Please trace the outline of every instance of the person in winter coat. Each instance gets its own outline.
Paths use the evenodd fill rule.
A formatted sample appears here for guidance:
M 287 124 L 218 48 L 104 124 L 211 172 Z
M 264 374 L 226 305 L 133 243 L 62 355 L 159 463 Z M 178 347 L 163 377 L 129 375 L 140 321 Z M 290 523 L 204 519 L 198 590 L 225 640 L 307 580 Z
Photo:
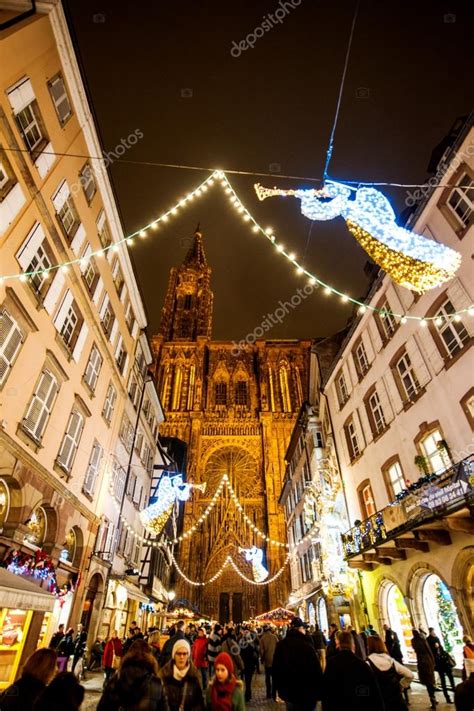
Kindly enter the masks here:
M 86 646 L 87 638 L 87 633 L 80 622 L 77 627 L 77 633 L 74 639 L 74 643 L 73 660 L 72 667 L 71 671 L 73 672 L 78 662 L 84 655 Z
M 203 711 L 204 703 L 199 673 L 191 661 L 191 651 L 189 643 L 186 639 L 179 639 L 174 644 L 171 653 L 171 660 L 160 670 L 159 674 L 164 686 L 165 693 L 170 711 Z
M 58 667 L 60 671 L 67 671 L 67 664 L 69 659 L 74 653 L 75 646 L 74 641 L 74 628 L 71 627 L 67 630 L 65 635 L 60 642 L 56 650 L 58 658 Z
M 60 624 L 57 631 L 52 635 L 49 645 L 48 645 L 50 649 L 57 650 L 59 644 L 63 638 L 65 634 L 64 629 L 65 625 L 64 624 Z
M 374 674 L 377 681 L 383 697 L 385 705 L 385 711 L 406 711 L 407 705 L 403 696 L 399 678 L 401 676 L 409 680 L 413 680 L 414 676 L 412 671 L 398 662 L 388 654 L 386 646 L 381 638 L 371 636 L 368 639 L 368 652 L 369 650 L 368 662 Z
M 322 672 L 319 660 L 311 640 L 306 634 L 305 624 L 299 617 L 292 618 L 286 637 L 277 644 L 273 659 L 273 677 L 278 694 L 287 704 L 287 708 L 292 707 L 293 711 L 308 711 L 315 708 L 317 701 L 322 698 Z
M 454 682 L 452 668 L 448 662 L 448 654 L 444 649 L 439 638 L 436 635 L 434 628 L 430 627 L 427 640 L 435 660 L 435 669 L 438 673 L 440 678 L 442 690 L 444 694 L 447 703 L 453 703 L 449 695 L 446 684 L 446 677 L 448 677 L 451 687 L 451 689 L 454 693 Z
M 152 711 L 168 711 L 168 706 L 162 683 L 158 676 L 158 665 L 149 648 L 148 644 L 142 640 L 136 640 L 131 647 L 127 654 L 123 656 L 118 672 L 111 677 L 103 692 L 102 696 L 97 707 L 97 711 Z
M 355 655 L 363 661 L 366 661 L 367 657 L 366 647 L 360 637 L 360 636 L 352 626 L 348 626 L 347 629 L 352 635 L 354 642 Z
M 276 635 L 271 631 L 270 627 L 265 627 L 259 643 L 261 659 L 265 669 L 266 698 L 276 700 L 276 690 L 273 678 L 272 668 L 273 664 L 273 659 L 278 639 Z
M 223 652 L 218 654 L 215 660 L 215 667 L 216 675 L 211 681 L 206 691 L 205 700 L 205 707 L 206 711 L 245 711 L 245 707 L 242 686 L 242 681 L 236 679 L 234 672 L 234 667 L 232 659 L 227 653 Z
M 311 635 L 313 643 L 319 658 L 322 670 L 324 671 L 326 660 L 326 655 L 327 641 L 324 636 L 323 632 L 322 632 L 319 627 L 317 623 L 314 630 Z
M 148 639 L 148 643 L 151 649 L 151 652 L 155 658 L 158 663 L 159 663 L 161 655 L 161 651 L 160 642 L 161 634 L 159 630 L 153 630 L 149 635 Z
M 332 623 L 329 628 L 329 639 L 327 648 L 326 653 L 326 658 L 327 660 L 336 653 L 337 649 L 336 642 L 336 637 L 338 630 L 337 624 Z
M 474 707 L 474 658 L 466 658 L 465 663 L 466 673 L 467 679 L 460 684 L 456 686 L 455 693 L 455 703 L 456 711 L 471 711 Z
M 392 658 L 401 663 L 403 660 L 403 656 L 401 651 L 400 642 L 397 633 L 388 626 L 385 623 L 383 627 L 385 632 L 385 644 L 388 653 Z
M 34 702 L 57 672 L 57 656 L 55 650 L 44 648 L 36 651 L 28 658 L 23 668 L 21 676 L 15 683 L 0 693 L 0 707 L 1 711 L 32 711 Z
M 209 675 L 213 677 L 214 671 L 214 665 L 215 659 L 221 650 L 222 640 L 222 629 L 221 625 L 217 624 L 214 627 L 213 631 L 210 635 L 208 640 L 208 644 L 207 653 L 209 665 Z
M 123 648 L 121 640 L 118 638 L 118 634 L 116 630 L 114 630 L 110 638 L 105 645 L 102 662 L 105 677 L 104 686 L 106 685 L 111 675 L 119 668 L 120 662 L 123 655 Z
M 466 665 L 466 660 L 474 660 L 474 644 L 469 636 L 465 635 L 463 638 L 464 647 L 463 645 L 463 656 L 464 662 L 462 672 L 462 679 L 464 682 L 467 678 Z
M 430 700 L 432 709 L 436 708 L 437 703 L 435 695 L 435 660 L 430 647 L 425 637 L 423 637 L 417 629 L 412 629 L 413 636 L 411 643 L 417 659 L 417 665 L 419 681 L 422 685 L 426 686 Z
M 176 625 L 175 631 L 172 635 L 170 630 L 170 637 L 166 642 L 163 648 L 160 659 L 160 666 L 163 667 L 171 660 L 172 656 L 172 651 L 175 643 L 179 640 L 185 639 L 185 635 L 184 630 L 185 624 L 183 620 L 179 620 Z
M 89 659 L 88 666 L 89 671 L 93 671 L 96 667 L 100 668 L 102 664 L 102 660 L 106 642 L 99 637 L 98 636 L 92 646 Z
M 208 641 L 204 627 L 200 627 L 198 630 L 198 634 L 192 646 L 192 659 L 194 666 L 200 671 L 202 682 L 202 688 L 205 689 L 207 685 L 207 674 L 208 670 L 207 651 Z
M 234 667 L 237 675 L 240 676 L 244 669 L 243 661 L 240 652 L 240 647 L 236 639 L 235 633 L 233 629 L 229 628 L 223 639 L 221 647 L 221 651 L 230 655 L 233 661 Z
M 336 653 L 328 659 L 323 679 L 323 711 L 380 711 L 384 709 L 383 700 L 372 671 L 368 664 L 356 656 L 353 635 L 348 631 L 339 631 L 336 637 Z
M 72 672 L 64 672 L 58 674 L 42 692 L 33 705 L 33 711 L 79 711 L 85 694 L 85 690 Z
M 242 638 L 240 644 L 241 649 L 240 654 L 244 667 L 243 674 L 244 672 L 245 688 L 245 701 L 250 703 L 252 696 L 252 679 L 256 669 L 258 659 L 253 637 L 251 633 L 247 632 Z

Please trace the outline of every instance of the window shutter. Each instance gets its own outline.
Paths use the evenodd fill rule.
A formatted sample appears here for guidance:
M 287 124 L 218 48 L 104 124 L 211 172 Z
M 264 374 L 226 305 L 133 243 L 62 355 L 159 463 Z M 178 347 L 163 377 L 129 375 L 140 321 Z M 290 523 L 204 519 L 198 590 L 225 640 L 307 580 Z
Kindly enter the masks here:
M 54 320 L 54 325 L 56 329 L 60 332 L 66 318 L 68 312 L 73 302 L 73 294 L 69 289 L 66 293 L 61 306 L 55 319 Z
M 58 462 L 68 471 L 70 471 L 76 450 L 81 436 L 83 425 L 83 416 L 77 411 L 73 410 L 70 416 L 66 432 L 58 456 Z
M 102 209 L 99 214 L 98 218 L 97 219 L 97 228 L 99 233 L 102 232 L 103 228 L 105 224 L 106 217 L 105 215 L 105 211 Z
M 421 388 L 424 387 L 431 379 L 429 371 L 426 365 L 422 354 L 418 345 L 413 336 L 406 342 L 406 349 L 408 354 L 416 377 Z
M 116 360 L 118 356 L 122 347 L 123 341 L 123 339 L 121 335 L 120 335 L 118 339 L 117 344 L 115 350 L 115 358 Z
M 0 386 L 5 381 L 8 373 L 19 351 L 23 338 L 23 334 L 13 317 L 5 310 L 0 315 Z
M 65 282 L 65 275 L 58 269 L 50 287 L 44 300 L 43 305 L 50 316 L 53 312 L 59 299 L 61 292 Z
M 38 440 L 42 437 L 55 397 L 58 391 L 58 383 L 55 377 L 48 370 L 42 372 L 36 389 L 24 420 L 24 427 Z
M 88 334 L 88 327 L 86 323 L 87 322 L 83 322 L 75 345 L 72 353 L 72 357 L 76 363 L 78 362 L 81 356 Z
M 109 339 L 112 345 L 116 337 L 118 329 L 118 321 L 114 316 L 114 320 Z
M 70 194 L 69 186 L 65 179 L 60 185 L 55 194 L 53 195 L 52 200 L 56 212 L 59 212 L 68 198 Z
M 92 450 L 86 475 L 84 482 L 83 488 L 87 493 L 92 494 L 94 489 L 97 476 L 102 458 L 103 454 L 103 449 L 99 443 L 95 442 Z
M 438 349 L 428 329 L 424 329 L 420 328 L 417 334 L 423 349 L 435 373 L 438 374 L 444 367 L 444 360 L 440 354 Z
M 50 90 L 53 101 L 55 105 L 60 122 L 64 123 L 71 114 L 71 108 L 65 87 L 63 78 L 60 75 L 50 82 Z
M 99 351 L 95 345 L 91 351 L 84 376 L 85 381 L 86 381 L 92 390 L 94 390 L 96 386 L 98 378 L 102 363 L 102 358 Z
M 93 303 L 96 305 L 99 303 L 102 293 L 103 289 L 103 281 L 101 277 L 100 277 L 98 281 L 97 285 L 92 298 Z
M 82 259 L 84 259 L 88 260 L 92 252 L 92 249 L 90 244 L 88 244 L 82 256 Z M 86 263 L 83 267 L 82 263 L 80 266 L 80 270 L 82 274 L 87 270 L 88 266 Z
M 86 232 L 83 224 L 81 222 L 77 229 L 73 239 L 71 243 L 71 249 L 77 257 L 79 253 L 84 240 L 86 236 Z
M 120 296 L 120 300 L 122 304 L 125 304 L 128 294 L 128 291 L 125 283 L 124 282 Z
M 455 278 L 447 290 L 447 294 L 456 311 L 462 310 L 471 307 L 472 301 L 459 279 Z M 468 316 L 466 319 L 466 314 L 462 314 L 462 320 L 463 324 L 470 336 L 474 336 L 474 326 L 472 320 Z
M 99 314 L 101 320 L 103 319 L 108 306 L 110 302 L 110 298 L 109 298 L 108 294 L 106 294 L 103 301 L 100 309 Z
M 25 78 L 13 87 L 7 91 L 8 99 L 15 115 L 19 113 L 35 99 L 35 96 L 30 79 Z
M 25 271 L 30 264 L 39 247 L 45 239 L 45 235 L 42 226 L 38 223 L 36 223 L 32 230 L 31 230 L 16 256 L 17 259 L 23 271 Z

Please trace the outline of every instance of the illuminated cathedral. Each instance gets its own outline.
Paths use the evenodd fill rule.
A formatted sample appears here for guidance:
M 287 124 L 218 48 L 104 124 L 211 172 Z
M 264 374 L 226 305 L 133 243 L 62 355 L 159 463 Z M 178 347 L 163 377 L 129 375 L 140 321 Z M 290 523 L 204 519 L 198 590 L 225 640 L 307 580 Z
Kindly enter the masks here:
M 198 523 L 195 533 L 180 544 L 178 559 L 181 569 L 191 581 L 209 580 L 221 567 L 229 554 L 244 575 L 252 580 L 252 567 L 238 550 L 256 545 L 264 550 L 264 563 L 271 577 L 283 566 L 287 549 L 266 543 L 245 520 L 225 486 L 210 514 L 199 524 L 198 520 L 211 502 L 224 474 L 228 476 L 244 512 L 253 524 L 269 538 L 286 543 L 286 531 L 283 510 L 278 503 L 285 471 L 285 454 L 300 407 L 308 397 L 308 379 L 311 342 L 292 340 L 257 340 L 241 349 L 232 342 L 212 340 L 213 295 L 211 288 L 211 270 L 205 256 L 202 233 L 196 231 L 190 248 L 182 264 L 171 269 L 159 333 L 152 338 L 157 385 L 166 416 L 159 432 L 166 437 L 178 437 L 188 444 L 187 480 L 196 484 L 206 482 L 206 492 L 194 491 L 184 510 L 184 532 Z M 254 585 L 244 580 L 229 566 L 215 582 L 203 587 L 192 586 L 178 575 L 176 592 L 179 598 L 185 598 L 197 606 L 200 612 L 220 621 L 241 621 L 288 602 L 289 589 L 288 569 L 270 585 Z

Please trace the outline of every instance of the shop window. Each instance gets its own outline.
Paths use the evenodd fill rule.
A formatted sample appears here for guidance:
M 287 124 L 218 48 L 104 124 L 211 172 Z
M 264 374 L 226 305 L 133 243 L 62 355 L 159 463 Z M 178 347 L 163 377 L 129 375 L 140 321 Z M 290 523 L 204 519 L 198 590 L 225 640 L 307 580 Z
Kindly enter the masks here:
M 358 489 L 357 489 L 363 518 L 368 518 L 374 514 L 375 514 L 377 510 L 371 485 L 369 480 L 367 479 L 359 485 Z
M 444 442 L 442 435 L 438 429 L 434 429 L 420 440 L 420 446 L 423 452 L 423 456 L 427 459 L 429 471 L 438 473 L 447 469 L 451 464 L 450 458 L 445 447 L 444 447 L 438 443 Z
M 434 628 L 436 634 L 439 638 L 444 649 L 454 657 L 458 667 L 462 667 L 463 661 L 463 629 L 453 600 L 449 588 L 440 577 L 433 573 L 426 576 L 422 584 L 421 596 L 424 615 L 428 625 Z
M 0 478 L 0 530 L 2 530 L 8 516 L 9 511 L 10 507 L 10 496 L 8 487 L 6 483 Z
M 65 541 L 63 543 L 61 551 L 59 556 L 60 560 L 68 562 L 72 564 L 75 560 L 77 543 L 75 531 L 72 527 L 66 535 Z

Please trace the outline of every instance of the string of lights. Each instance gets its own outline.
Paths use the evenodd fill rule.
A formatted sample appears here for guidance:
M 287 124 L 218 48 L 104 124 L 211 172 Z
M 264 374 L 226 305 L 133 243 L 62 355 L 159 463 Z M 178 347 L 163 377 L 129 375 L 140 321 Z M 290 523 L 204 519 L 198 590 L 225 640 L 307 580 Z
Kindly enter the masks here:
M 273 582 L 281 576 L 285 569 L 291 556 L 288 553 L 283 564 L 281 567 L 272 577 L 268 578 L 264 581 L 255 581 L 245 575 L 238 567 L 232 557 L 228 555 L 219 569 L 208 581 L 196 581 L 189 578 L 181 569 L 172 553 L 170 553 L 170 557 L 179 575 L 189 584 L 195 587 L 203 587 L 216 581 L 223 573 L 228 566 L 231 566 L 238 575 L 245 581 L 250 584 L 258 586 L 267 585 Z
M 262 227 L 244 205 L 238 196 L 224 172 L 220 170 L 216 170 L 193 190 L 183 197 L 177 203 L 154 220 L 132 233 L 111 245 L 101 248 L 81 257 L 53 265 L 45 269 L 34 270 L 21 273 L 0 276 L 0 285 L 4 280 L 17 279 L 23 282 L 34 276 L 41 275 L 43 279 L 48 278 L 56 269 L 66 273 L 72 266 L 79 265 L 84 269 L 92 256 L 100 258 L 110 251 L 118 252 L 121 247 L 130 247 L 134 245 L 136 238 L 146 238 L 152 231 L 156 231 L 162 223 L 166 223 L 184 207 L 196 198 L 202 196 L 218 181 L 227 195 L 232 205 L 250 227 L 252 231 L 265 237 L 284 258 L 295 268 L 298 275 L 307 277 L 310 285 L 324 288 L 322 293 L 326 296 L 334 295 L 339 297 L 342 303 L 351 303 L 359 307 L 359 314 L 363 314 L 368 310 L 378 313 L 381 318 L 392 316 L 404 324 L 410 320 L 419 322 L 422 327 L 429 321 L 435 321 L 436 325 L 442 325 L 445 321 L 460 320 L 463 313 L 474 317 L 474 304 L 445 317 L 436 316 L 424 317 L 395 312 L 366 303 L 347 294 L 335 288 L 305 268 L 297 259 L 295 253 L 286 250 L 283 244 L 278 242 L 273 229 L 269 227 Z

